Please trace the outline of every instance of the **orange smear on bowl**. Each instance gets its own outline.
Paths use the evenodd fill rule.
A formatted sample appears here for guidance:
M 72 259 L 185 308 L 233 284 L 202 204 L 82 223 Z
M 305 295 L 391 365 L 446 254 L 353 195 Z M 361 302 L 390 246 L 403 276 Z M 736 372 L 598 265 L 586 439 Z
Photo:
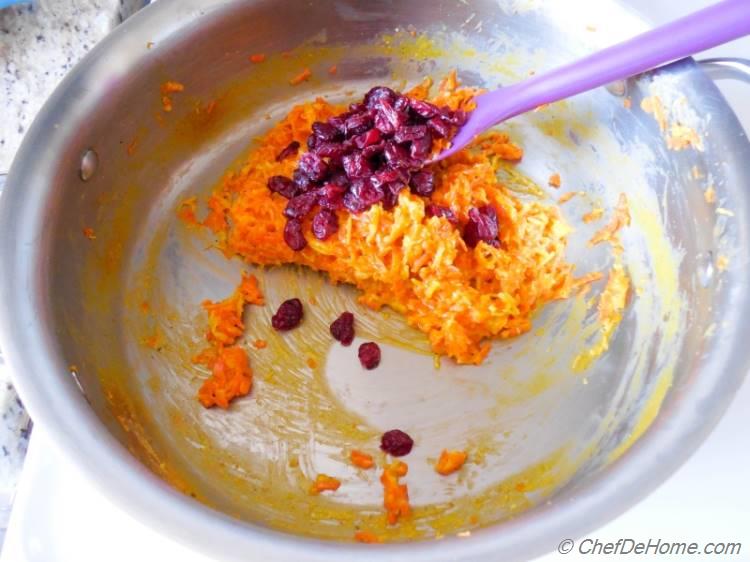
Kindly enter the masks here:
M 410 512 L 408 489 L 406 485 L 400 483 L 400 478 L 405 476 L 408 471 L 408 465 L 401 461 L 395 461 L 390 465 L 386 466 L 380 478 L 384 488 L 384 504 L 387 514 L 387 520 L 390 525 L 397 523 L 400 518 L 408 516 Z

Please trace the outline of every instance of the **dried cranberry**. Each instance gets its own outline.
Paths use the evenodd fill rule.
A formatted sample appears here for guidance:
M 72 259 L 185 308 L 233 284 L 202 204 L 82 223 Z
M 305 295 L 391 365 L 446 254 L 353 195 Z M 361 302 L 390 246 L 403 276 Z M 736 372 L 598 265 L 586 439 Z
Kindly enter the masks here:
M 349 112 L 352 113 L 359 113 L 366 112 L 368 108 L 367 107 L 364 103 L 351 103 L 349 106 Z
M 451 131 L 450 125 L 441 118 L 436 116 L 428 120 L 426 124 L 429 129 L 439 138 L 445 138 L 449 136 Z
M 397 95 L 392 89 L 382 86 L 372 88 L 364 95 L 364 102 L 367 107 L 371 109 L 376 108 L 384 101 L 393 102 Z
M 345 207 L 355 214 L 361 213 L 382 200 L 384 195 L 382 188 L 374 185 L 370 180 L 358 179 L 352 182 L 350 189 L 344 196 L 343 201 Z
M 435 184 L 434 175 L 432 171 L 423 170 L 412 175 L 410 182 L 410 186 L 413 192 L 422 196 L 429 196 L 435 191 Z
M 398 457 L 404 456 L 410 453 L 414 444 L 413 439 L 403 431 L 396 429 L 385 432 L 382 436 L 380 448 L 385 452 L 393 456 Z
M 307 152 L 300 157 L 298 165 L 298 169 L 314 181 L 319 181 L 325 178 L 328 172 L 328 166 L 321 156 L 313 152 Z
M 329 178 L 329 182 L 335 185 L 343 187 L 348 187 L 350 182 L 348 177 L 344 171 L 337 171 L 331 174 L 331 177 Z
M 313 136 L 323 141 L 333 141 L 341 139 L 341 131 L 335 126 L 329 123 L 315 122 L 312 126 L 312 130 Z
M 383 101 L 378 109 L 378 115 L 382 117 L 390 126 L 390 130 L 395 131 L 397 130 L 406 124 L 408 120 L 408 116 L 405 111 L 399 111 L 392 105 L 386 101 Z M 377 116 L 376 118 L 376 127 L 377 125 Z
M 334 338 L 345 346 L 349 346 L 353 341 L 355 335 L 354 326 L 354 315 L 349 312 L 343 312 L 330 326 L 330 333 Z
M 283 176 L 272 176 L 267 183 L 268 188 L 273 192 L 279 194 L 288 199 L 294 197 L 297 192 L 298 188 L 290 178 Z
M 347 190 L 347 186 L 342 186 L 332 183 L 327 183 L 318 190 L 318 204 L 325 209 L 337 210 L 343 207 L 343 197 Z
M 371 342 L 361 344 L 358 351 L 358 355 L 360 362 L 365 369 L 370 370 L 377 368 L 379 366 L 381 359 L 381 351 L 377 343 Z
M 319 195 L 314 191 L 311 191 L 291 198 L 284 210 L 284 215 L 289 218 L 301 219 L 308 215 L 316 203 Z
M 303 309 L 301 301 L 295 297 L 282 303 L 277 311 L 272 317 L 272 327 L 278 331 L 287 331 L 297 327 L 303 319 Z
M 362 155 L 368 160 L 376 157 L 380 155 L 384 152 L 385 142 L 379 142 L 378 143 L 367 146 L 362 150 Z
M 369 130 L 372 126 L 373 121 L 371 116 L 366 113 L 359 113 L 348 118 L 345 123 L 345 127 L 347 136 L 359 135 Z
M 324 240 L 337 232 L 339 228 L 338 218 L 335 212 L 329 209 L 323 208 L 314 216 L 312 223 L 312 231 L 315 237 L 320 240 Z
M 306 192 L 315 187 L 315 185 L 311 178 L 305 174 L 302 170 L 296 169 L 293 174 L 293 180 L 298 192 Z
M 410 99 L 409 104 L 413 112 L 419 116 L 423 118 L 428 119 L 434 117 L 439 111 L 437 107 L 430 103 L 425 101 L 414 99 Z
M 462 110 L 456 110 L 451 117 L 450 121 L 454 126 L 459 127 L 463 126 L 466 122 L 467 116 L 466 112 Z
M 327 157 L 337 159 L 342 158 L 347 153 L 344 144 L 332 142 L 324 141 L 318 143 L 314 149 L 315 153 L 322 157 Z
M 427 135 L 427 127 L 424 125 L 415 125 L 411 126 L 402 126 L 395 133 L 393 138 L 395 142 L 400 143 L 421 139 Z
M 458 224 L 458 219 L 454 212 L 449 208 L 437 205 L 438 204 L 430 203 L 425 206 L 425 215 L 428 217 L 442 217 L 449 221 L 450 223 L 455 225 Z
M 375 144 L 379 142 L 381 138 L 381 132 L 377 129 L 373 128 L 354 138 L 354 143 L 356 147 L 362 149 Z
M 473 208 L 469 210 L 469 220 L 464 228 L 463 234 L 463 238 L 469 248 L 475 248 L 480 241 L 485 242 L 495 247 L 499 247 L 498 234 L 499 230 L 497 214 L 494 208 L 490 206 L 485 206 L 478 208 Z
M 355 153 L 348 155 L 343 158 L 343 164 L 344 170 L 349 178 L 369 178 L 373 173 L 373 169 L 371 164 L 364 156 L 361 152 L 357 153 Z
M 392 168 L 396 168 L 401 167 L 408 168 L 411 160 L 407 149 L 393 142 L 387 142 L 384 148 L 385 159 L 390 164 Z
M 410 154 L 412 158 L 423 161 L 428 159 L 432 150 L 433 142 L 432 135 L 428 132 L 425 136 L 412 142 L 410 148 Z
M 406 112 L 410 106 L 409 99 L 405 96 L 401 95 L 397 95 L 397 96 L 393 104 L 394 109 L 399 112 Z
M 284 240 L 288 247 L 295 251 L 300 251 L 306 247 L 307 243 L 302 232 L 302 224 L 300 220 L 296 219 L 291 219 L 287 221 L 284 230 Z
M 279 162 L 297 154 L 301 144 L 297 141 L 293 141 L 276 156 L 276 161 Z

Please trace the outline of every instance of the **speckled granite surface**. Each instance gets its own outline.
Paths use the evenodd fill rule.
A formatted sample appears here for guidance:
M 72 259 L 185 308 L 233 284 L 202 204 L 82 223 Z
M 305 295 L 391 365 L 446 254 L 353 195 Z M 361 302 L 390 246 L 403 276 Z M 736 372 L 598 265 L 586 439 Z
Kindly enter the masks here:
M 0 186 L 25 133 L 44 102 L 67 72 L 101 39 L 116 25 L 146 3 L 142 0 L 40 0 L 31 4 L 21 5 L 0 10 Z M 12 385 L 0 354 L 0 485 L 0 540 L 1 544 L 6 514 L 27 448 L 31 424 Z

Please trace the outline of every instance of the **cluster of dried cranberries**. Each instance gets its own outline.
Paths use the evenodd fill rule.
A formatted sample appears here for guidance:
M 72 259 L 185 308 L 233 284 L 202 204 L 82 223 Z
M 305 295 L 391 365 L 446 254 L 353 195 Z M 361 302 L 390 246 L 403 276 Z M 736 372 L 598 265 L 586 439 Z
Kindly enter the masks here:
M 438 107 L 428 102 L 401 95 L 386 87 L 381 86 L 371 89 L 361 102 L 350 105 L 349 111 L 331 118 L 326 122 L 315 122 L 307 140 L 308 152 L 301 155 L 292 177 L 274 176 L 268 180 L 268 188 L 289 200 L 284 212 L 287 220 L 284 232 L 285 243 L 296 252 L 308 245 L 302 231 L 302 220 L 313 213 L 312 232 L 317 239 L 324 240 L 338 231 L 336 210 L 345 209 L 352 213 L 361 213 L 379 202 L 388 210 L 397 204 L 399 192 L 408 186 L 415 194 L 429 197 L 435 189 L 433 172 L 422 169 L 432 153 L 433 140 L 450 137 L 466 120 L 466 113 Z M 277 157 L 282 159 L 296 154 L 300 144 L 294 142 Z M 436 208 L 434 213 L 443 216 L 451 210 Z

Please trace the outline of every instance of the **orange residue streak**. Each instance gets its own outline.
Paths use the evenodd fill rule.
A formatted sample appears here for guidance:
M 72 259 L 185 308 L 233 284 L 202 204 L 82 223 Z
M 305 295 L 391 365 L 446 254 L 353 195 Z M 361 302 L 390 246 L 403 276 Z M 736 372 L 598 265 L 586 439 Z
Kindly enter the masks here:
M 193 363 L 204 364 L 210 367 L 212 374 L 202 385 L 198 394 L 199 401 L 207 408 L 218 406 L 226 409 L 234 398 L 246 395 L 251 391 L 253 371 L 250 367 L 247 352 L 239 347 L 230 347 L 242 336 L 244 329 L 242 316 L 245 304 L 264 305 L 264 298 L 257 285 L 257 279 L 253 276 L 243 272 L 241 283 L 230 297 L 217 303 L 205 301 L 202 306 L 208 311 L 209 327 L 207 338 L 212 347 L 202 352 L 193 359 Z
M 585 214 L 582 218 L 583 222 L 587 224 L 598 220 L 602 218 L 604 214 L 604 208 L 596 208 L 589 212 Z
M 312 73 L 309 68 L 306 68 L 296 76 L 290 80 L 290 85 L 297 85 L 301 83 L 310 79 L 312 75 Z
M 396 523 L 400 517 L 407 517 L 410 513 L 410 509 L 408 493 L 408 487 L 404 484 L 400 484 L 399 479 L 407 474 L 408 470 L 408 465 L 401 461 L 396 461 L 385 467 L 380 478 L 384 488 L 384 506 L 387 512 L 387 522 L 392 525 Z
M 265 340 L 260 339 L 253 341 L 253 346 L 257 349 L 262 349 L 266 348 L 268 344 Z
M 133 156 L 135 153 L 137 149 L 138 145 L 138 138 L 136 137 L 127 145 L 126 150 L 128 156 Z
M 317 362 L 314 358 L 310 357 L 311 358 L 308 358 L 306 362 L 309 368 L 314 369 L 317 367 Z
M 264 62 L 266 58 L 265 54 L 260 53 L 258 54 L 254 54 L 249 57 L 250 62 L 255 63 L 260 63 Z
M 96 238 L 95 232 L 93 228 L 87 227 L 85 228 L 84 228 L 82 232 L 84 236 L 90 240 L 95 240 Z
M 182 92 L 184 91 L 184 85 L 178 82 L 172 81 L 167 81 L 161 85 L 162 105 L 165 112 L 172 112 L 173 106 L 171 94 Z
M 338 479 L 320 473 L 316 478 L 311 487 L 310 492 L 311 495 L 317 495 L 325 491 L 336 491 L 340 487 L 341 483 Z
M 459 470 L 464 465 L 469 455 L 463 451 L 455 451 L 443 450 L 439 459 L 435 467 L 436 472 L 442 475 L 449 475 Z
M 195 225 L 199 224 L 196 216 L 197 198 L 195 197 L 190 197 L 180 203 L 177 213 L 178 218 L 185 223 L 191 225 Z
M 368 454 L 356 450 L 352 450 L 350 454 L 350 459 L 353 465 L 363 469 L 371 469 L 374 465 L 374 460 L 372 456 Z
M 355 540 L 362 543 L 375 544 L 383 542 L 377 535 L 371 532 L 367 531 L 357 531 L 354 536 Z
M 603 242 L 609 242 L 616 252 L 622 252 L 622 247 L 617 235 L 618 231 L 622 228 L 630 225 L 631 221 L 627 197 L 623 192 L 619 197 L 618 202 L 610 222 L 597 232 L 594 235 L 589 242 L 589 246 L 593 246 Z
M 216 350 L 217 355 L 213 363 L 212 374 L 203 384 L 198 393 L 199 400 L 204 407 L 208 408 L 216 406 L 226 409 L 234 398 L 247 395 L 251 391 L 253 374 L 249 364 L 248 356 L 244 349 L 237 347 L 229 347 Z
M 327 273 L 333 282 L 353 283 L 361 292 L 360 302 L 376 310 L 386 305 L 405 316 L 409 323 L 426 334 L 436 354 L 451 356 L 460 364 L 480 364 L 490 349 L 489 339 L 514 337 L 531 329 L 531 315 L 547 302 L 569 295 L 573 267 L 564 258 L 569 229 L 556 208 L 538 202 L 518 200 L 497 178 L 495 164 L 498 157 L 518 161 L 524 153 L 503 133 L 491 132 L 474 143 L 471 150 L 465 150 L 435 165 L 436 189 L 432 201 L 451 208 L 463 222 L 471 207 L 493 204 L 499 216 L 501 249 L 481 243 L 474 249 L 467 248 L 458 229 L 442 218 L 425 218 L 425 200 L 404 189 L 396 207 L 388 212 L 378 205 L 359 215 L 339 211 L 339 233 L 322 242 L 308 234 L 308 245 L 302 252 L 293 252 L 283 241 L 285 198 L 268 190 L 267 179 L 274 175 L 291 175 L 296 164 L 292 158 L 278 163 L 275 156 L 294 139 L 304 145 L 314 121 L 323 121 L 343 110 L 322 99 L 296 107 L 262 139 L 259 146 L 251 151 L 241 171 L 227 175 L 208 200 L 209 212 L 203 224 L 217 234 L 218 245 L 228 256 L 239 255 L 249 262 L 262 265 L 301 264 Z M 475 90 L 459 87 L 454 72 L 443 81 L 440 91 L 431 100 L 439 106 L 472 109 Z M 431 81 L 425 81 L 408 93 L 415 97 L 427 97 Z M 309 233 L 309 218 L 303 229 Z
M 333 65 L 329 68 L 328 72 L 329 74 L 334 75 L 337 73 L 337 65 Z
M 561 177 L 559 173 L 552 174 L 549 178 L 548 182 L 550 186 L 554 188 L 558 188 L 561 187 Z

